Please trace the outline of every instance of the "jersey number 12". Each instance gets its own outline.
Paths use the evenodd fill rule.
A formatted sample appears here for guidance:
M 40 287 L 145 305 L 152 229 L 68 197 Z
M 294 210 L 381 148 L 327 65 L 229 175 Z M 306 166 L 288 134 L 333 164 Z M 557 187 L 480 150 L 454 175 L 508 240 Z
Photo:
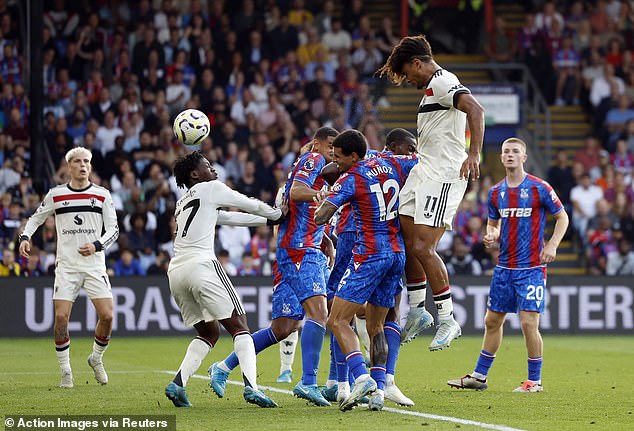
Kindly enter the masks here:
M 388 179 L 383 185 L 376 183 L 371 185 L 370 190 L 376 195 L 381 221 L 387 221 L 396 218 L 397 212 L 394 208 L 398 199 L 400 187 L 399 183 L 394 179 Z M 393 190 L 393 194 L 386 207 L 385 196 L 389 194 L 391 188 Z

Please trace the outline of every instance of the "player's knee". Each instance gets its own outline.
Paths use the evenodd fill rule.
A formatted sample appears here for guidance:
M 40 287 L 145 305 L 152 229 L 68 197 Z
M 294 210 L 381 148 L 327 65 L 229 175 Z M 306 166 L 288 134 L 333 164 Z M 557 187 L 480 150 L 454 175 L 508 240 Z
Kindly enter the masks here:
M 489 315 L 485 318 L 485 327 L 487 332 L 491 332 L 499 330 L 503 323 L 503 319 L 501 322 L 497 317 L 493 317 Z
M 537 322 L 536 322 L 532 320 L 523 320 L 521 323 L 522 332 L 525 334 L 535 334 L 539 331 Z
M 337 333 L 342 326 L 343 325 L 348 325 L 349 327 L 349 322 L 346 322 L 340 319 L 335 318 L 332 315 L 327 318 L 326 325 L 329 330 L 335 333 Z
M 57 312 L 55 315 L 55 322 L 56 326 L 58 326 L 67 325 L 69 321 L 70 315 L 70 313 L 64 312 Z
M 431 242 L 425 241 L 417 241 L 411 246 L 412 253 L 420 259 L 424 259 L 432 257 L 435 253 L 435 249 Z
M 387 360 L 388 352 L 388 347 L 387 342 L 385 336 L 383 332 L 372 336 L 372 340 L 374 364 L 385 364 Z
M 109 327 L 112 326 L 113 319 L 113 315 L 112 311 L 108 311 L 110 312 L 106 312 L 99 315 L 99 322 Z

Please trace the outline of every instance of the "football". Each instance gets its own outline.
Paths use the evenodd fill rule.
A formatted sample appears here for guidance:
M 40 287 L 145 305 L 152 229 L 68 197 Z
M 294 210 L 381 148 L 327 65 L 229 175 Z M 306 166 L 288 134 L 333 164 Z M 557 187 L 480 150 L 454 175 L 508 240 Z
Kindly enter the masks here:
M 209 119 L 203 112 L 195 109 L 188 109 L 179 113 L 173 123 L 173 131 L 175 136 L 182 144 L 190 146 L 198 145 L 209 135 L 211 127 Z

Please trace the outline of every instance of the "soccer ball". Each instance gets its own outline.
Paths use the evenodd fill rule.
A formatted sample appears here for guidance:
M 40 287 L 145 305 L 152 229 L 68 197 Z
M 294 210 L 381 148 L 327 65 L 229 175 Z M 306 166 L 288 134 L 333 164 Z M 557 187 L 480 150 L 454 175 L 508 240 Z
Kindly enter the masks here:
M 190 146 L 198 145 L 209 135 L 211 127 L 209 119 L 203 112 L 195 109 L 188 109 L 179 113 L 173 123 L 173 131 L 175 136 L 182 144 Z

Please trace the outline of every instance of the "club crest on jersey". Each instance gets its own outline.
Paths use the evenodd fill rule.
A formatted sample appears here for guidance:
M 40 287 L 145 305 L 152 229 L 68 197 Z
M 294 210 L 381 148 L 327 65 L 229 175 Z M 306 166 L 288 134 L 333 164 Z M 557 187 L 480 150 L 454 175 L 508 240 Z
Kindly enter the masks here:
M 303 170 L 304 169 L 307 171 L 312 171 L 315 167 L 315 163 L 313 159 L 310 159 L 306 160 L 303 166 Z
M 290 304 L 284 303 L 283 302 L 282 309 L 282 314 L 288 315 L 291 314 Z
M 317 292 L 315 293 L 321 292 L 322 289 L 321 286 L 318 282 L 314 282 L 313 285 L 313 289 L 312 287 L 313 292 Z
M 89 201 L 91 206 L 92 207 L 94 208 L 96 204 L 97 201 L 95 197 L 91 197 Z
M 528 189 L 522 188 L 520 191 L 520 198 L 524 199 L 528 198 Z
M 71 203 L 68 201 L 63 201 L 62 204 L 63 206 L 67 206 Z

